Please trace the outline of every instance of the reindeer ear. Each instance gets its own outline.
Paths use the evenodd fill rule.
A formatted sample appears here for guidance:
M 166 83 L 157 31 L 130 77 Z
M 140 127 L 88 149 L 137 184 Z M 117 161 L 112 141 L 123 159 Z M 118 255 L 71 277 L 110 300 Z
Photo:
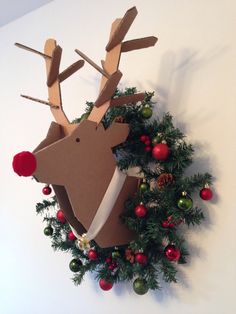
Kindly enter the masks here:
M 125 123 L 116 123 L 114 121 L 108 129 L 106 129 L 106 139 L 109 143 L 111 148 L 112 147 L 116 146 L 124 142 L 128 136 L 129 132 L 129 125 Z
M 37 146 L 33 152 L 35 153 L 36 152 L 53 143 L 57 141 L 65 136 L 63 132 L 63 130 L 61 126 L 55 122 L 52 122 L 48 131 L 46 138 Z

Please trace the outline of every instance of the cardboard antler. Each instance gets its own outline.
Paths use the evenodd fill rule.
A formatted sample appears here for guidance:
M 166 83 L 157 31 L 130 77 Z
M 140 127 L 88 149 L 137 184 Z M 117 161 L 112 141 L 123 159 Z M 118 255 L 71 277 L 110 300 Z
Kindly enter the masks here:
M 58 45 L 54 39 L 48 39 L 45 44 L 44 53 L 41 52 L 26 46 L 19 43 L 14 44 L 18 47 L 37 54 L 45 58 L 46 66 L 47 77 L 48 95 L 48 101 L 41 100 L 30 96 L 25 95 L 21 95 L 22 97 L 48 105 L 54 117 L 56 122 L 62 126 L 65 135 L 69 135 L 76 128 L 76 124 L 71 124 L 66 115 L 63 109 L 62 104 L 61 96 L 60 83 L 69 77 L 78 70 L 84 65 L 84 60 L 80 60 L 74 63 L 67 68 L 63 72 L 59 73 L 62 53 L 62 48 Z
M 90 114 L 87 119 L 95 122 L 100 123 L 103 117 L 110 106 L 116 106 L 123 105 L 126 103 L 130 103 L 144 100 L 145 94 L 132 95 L 126 98 L 122 97 L 121 101 L 118 98 L 114 100 L 112 97 L 119 82 L 119 78 L 116 73 L 120 72 L 118 70 L 120 58 L 122 52 L 127 52 L 132 50 L 145 48 L 150 47 L 155 45 L 158 39 L 154 36 L 122 42 L 133 22 L 138 13 L 136 7 L 133 7 L 127 11 L 122 19 L 116 19 L 113 23 L 111 29 L 109 41 L 106 47 L 106 59 L 101 61 L 103 70 L 110 76 L 113 76 L 113 80 L 109 77 L 103 75 L 102 78 L 100 88 L 100 93 Z M 115 80 L 114 77 L 115 73 L 117 75 Z

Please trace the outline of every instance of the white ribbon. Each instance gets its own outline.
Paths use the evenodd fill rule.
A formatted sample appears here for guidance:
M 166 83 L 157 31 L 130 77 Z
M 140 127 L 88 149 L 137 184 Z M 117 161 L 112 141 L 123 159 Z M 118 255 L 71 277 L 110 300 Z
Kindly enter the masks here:
M 90 248 L 89 242 L 96 237 L 106 222 L 113 208 L 123 186 L 126 178 L 126 174 L 122 172 L 116 167 L 112 178 L 108 187 L 100 204 L 91 224 L 85 235 L 84 233 L 81 237 L 75 230 L 72 226 L 71 228 L 78 240 L 77 243 L 78 247 L 83 250 L 86 250 Z

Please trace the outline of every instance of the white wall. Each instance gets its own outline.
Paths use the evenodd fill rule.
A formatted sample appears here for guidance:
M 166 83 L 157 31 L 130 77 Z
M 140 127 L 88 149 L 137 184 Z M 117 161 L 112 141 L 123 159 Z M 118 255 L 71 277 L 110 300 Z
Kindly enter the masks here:
M 179 0 L 113 1 L 57 0 L 0 29 L 0 98 L 1 104 L 0 127 L 0 173 L 2 180 L 0 191 L 0 230 L 1 236 L 0 283 L 0 314 L 79 313 L 134 313 L 231 314 L 236 312 L 235 302 L 236 262 L 235 227 L 236 213 L 234 196 L 236 185 L 234 164 L 236 148 L 235 144 L 236 88 L 236 43 L 235 38 L 236 18 L 236 5 L 234 0 Z M 188 239 L 193 254 L 189 264 L 180 268 L 182 274 L 178 285 L 165 286 L 162 291 L 148 294 L 142 297 L 135 295 L 129 285 L 124 284 L 116 287 L 109 293 L 102 292 L 89 276 L 78 288 L 70 281 L 71 273 L 68 268 L 69 254 L 53 253 L 49 240 L 43 234 L 43 225 L 40 218 L 35 215 L 35 203 L 43 198 L 41 191 L 42 186 L 30 180 L 17 177 L 11 169 L 12 155 L 23 150 L 32 150 L 44 136 L 52 118 L 47 107 L 20 99 L 19 94 L 26 93 L 43 99 L 47 98 L 44 63 L 41 58 L 16 48 L 13 43 L 19 41 L 42 51 L 45 38 L 55 37 L 63 48 L 63 68 L 78 59 L 73 50 L 78 47 L 97 62 L 104 57 L 104 50 L 109 32 L 111 22 L 135 4 L 140 12 L 127 37 L 131 39 L 155 34 L 160 39 L 156 47 L 123 55 L 120 67 L 123 73 L 123 86 L 137 86 L 139 90 L 157 91 L 158 113 L 169 109 L 175 117 L 176 124 L 182 127 L 191 142 L 196 145 L 196 162 L 194 168 L 200 171 L 210 170 L 217 177 L 214 188 L 217 195 L 214 202 L 209 203 L 207 213 L 210 219 L 201 227 L 189 232 Z M 64 107 L 71 119 L 83 112 L 85 100 L 94 100 L 97 96 L 99 75 L 87 64 L 81 71 L 63 84 Z

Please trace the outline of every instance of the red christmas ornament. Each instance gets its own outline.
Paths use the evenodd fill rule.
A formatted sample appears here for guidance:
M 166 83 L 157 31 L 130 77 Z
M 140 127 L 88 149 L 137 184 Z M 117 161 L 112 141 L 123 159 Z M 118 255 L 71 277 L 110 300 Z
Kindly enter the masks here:
M 169 261 L 178 261 L 180 257 L 181 253 L 180 255 L 180 250 L 174 245 L 168 245 L 167 247 L 166 245 L 165 252 L 164 250 L 165 254 L 165 255 Z
M 147 146 L 144 148 L 146 152 L 150 152 L 152 150 L 151 146 Z
M 112 283 L 107 281 L 104 279 L 100 279 L 99 281 L 99 285 L 102 290 L 106 291 L 110 290 L 113 286 L 113 285 Z
M 31 176 L 34 172 L 35 171 L 37 166 L 37 162 L 35 156 L 31 152 L 27 151 L 23 151 L 15 155 L 12 162 L 13 170 L 20 176 Z
M 98 256 L 97 252 L 95 250 L 91 249 L 88 251 L 88 259 L 91 260 L 96 260 Z
M 213 196 L 213 193 L 211 189 L 209 188 L 205 188 L 201 189 L 200 193 L 200 197 L 204 200 L 211 200 Z
M 47 185 L 48 186 L 45 186 L 42 190 L 43 194 L 46 195 L 50 195 L 52 191 L 51 187 Z
M 65 223 L 66 221 L 65 215 L 64 214 L 62 210 L 58 210 L 57 214 L 56 215 L 58 221 L 62 223 Z
M 147 212 L 147 208 L 142 204 L 140 204 L 136 206 L 134 210 L 136 216 L 142 218 L 142 217 L 146 216 Z
M 136 262 L 143 265 L 147 263 L 148 258 L 147 257 L 144 253 L 138 253 L 136 254 L 135 255 L 135 262 Z
M 69 240 L 73 241 L 77 238 L 76 237 L 72 231 L 70 232 L 69 232 L 67 236 Z
M 170 150 L 167 144 L 163 143 L 159 143 L 155 145 L 152 150 L 152 157 L 157 160 L 164 161 L 168 158 L 170 154 Z

